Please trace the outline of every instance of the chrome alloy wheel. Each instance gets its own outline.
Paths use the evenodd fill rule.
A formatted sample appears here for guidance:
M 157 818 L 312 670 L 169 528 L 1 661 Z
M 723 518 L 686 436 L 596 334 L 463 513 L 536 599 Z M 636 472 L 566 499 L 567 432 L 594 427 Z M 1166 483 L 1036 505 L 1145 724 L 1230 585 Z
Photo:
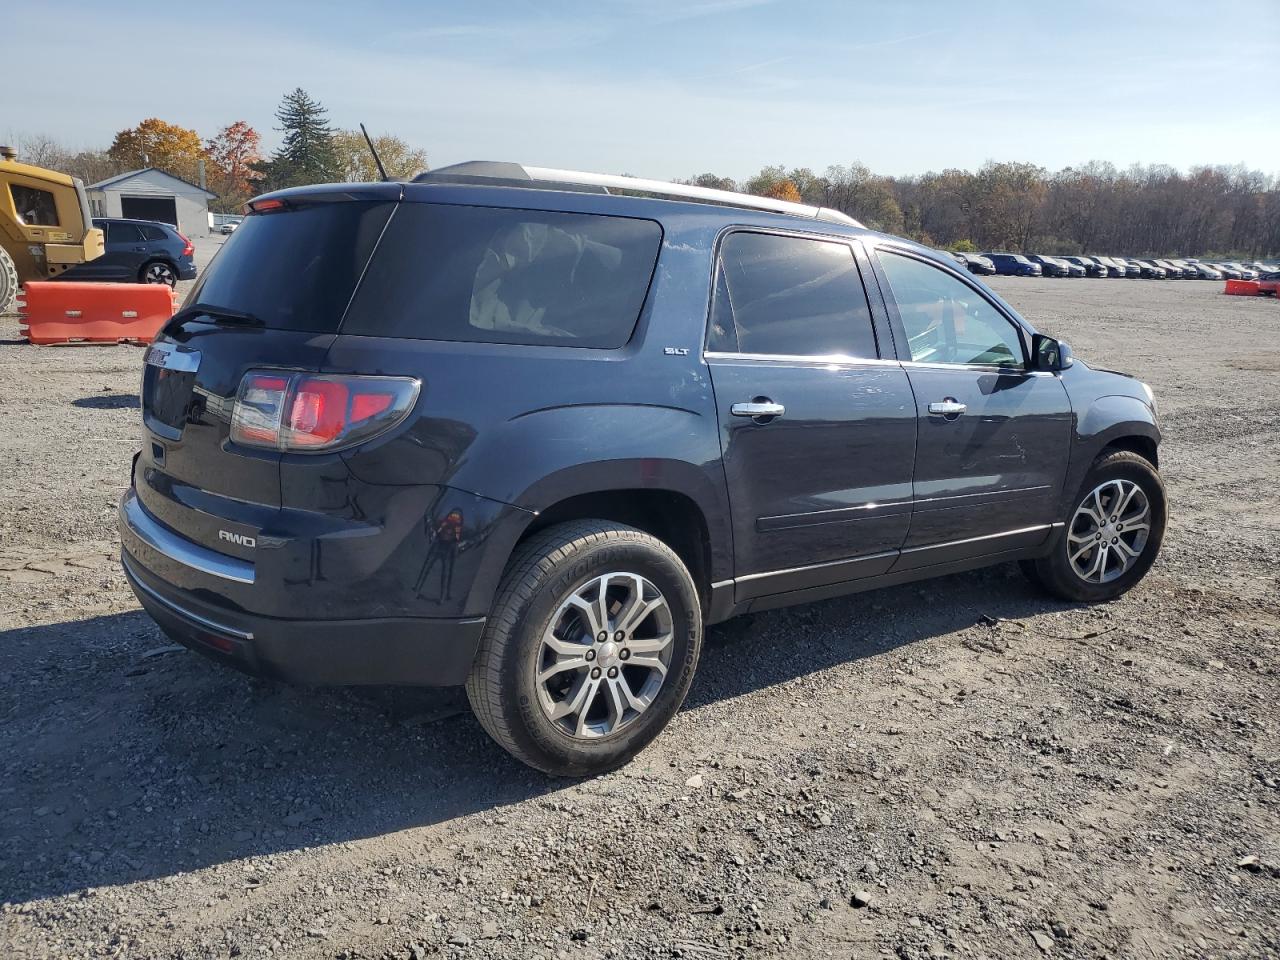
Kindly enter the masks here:
M 673 617 L 665 597 L 650 581 L 634 573 L 612 572 L 589 580 L 560 604 L 542 638 L 536 665 L 537 696 L 545 714 L 561 731 L 576 738 L 595 739 L 617 733 L 635 721 L 653 703 L 666 678 L 670 665 L 674 638 Z
M 1147 496 L 1139 485 L 1129 480 L 1113 479 L 1101 484 L 1085 497 L 1072 518 L 1065 540 L 1069 563 L 1076 575 L 1087 582 L 1101 584 L 1113 581 L 1128 571 L 1142 554 L 1150 533 L 1151 510 Z

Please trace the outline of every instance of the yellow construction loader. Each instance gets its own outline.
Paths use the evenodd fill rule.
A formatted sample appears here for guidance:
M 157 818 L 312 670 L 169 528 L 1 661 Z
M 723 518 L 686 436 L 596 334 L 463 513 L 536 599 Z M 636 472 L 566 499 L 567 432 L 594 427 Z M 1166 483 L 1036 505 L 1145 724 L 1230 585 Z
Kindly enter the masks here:
M 72 266 L 102 256 L 104 252 L 104 233 L 93 226 L 84 184 L 77 178 L 18 162 L 15 149 L 0 146 L 0 315 L 11 310 L 20 285 L 29 281 L 54 278 Z

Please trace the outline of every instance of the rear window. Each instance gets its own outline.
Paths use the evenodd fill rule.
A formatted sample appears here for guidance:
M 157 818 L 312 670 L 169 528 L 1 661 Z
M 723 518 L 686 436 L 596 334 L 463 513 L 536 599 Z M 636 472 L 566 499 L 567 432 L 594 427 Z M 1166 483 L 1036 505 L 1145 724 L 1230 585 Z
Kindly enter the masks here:
M 438 340 L 602 348 L 621 348 L 632 336 L 650 284 L 663 232 L 654 221 L 607 216 L 497 208 L 406 203 L 395 213 L 341 329 L 344 334 Z
M 345 200 L 312 203 L 278 212 L 249 215 L 224 244 L 191 293 L 187 302 L 230 308 L 254 315 L 268 328 L 324 333 L 336 332 L 351 295 L 395 204 L 381 201 Z

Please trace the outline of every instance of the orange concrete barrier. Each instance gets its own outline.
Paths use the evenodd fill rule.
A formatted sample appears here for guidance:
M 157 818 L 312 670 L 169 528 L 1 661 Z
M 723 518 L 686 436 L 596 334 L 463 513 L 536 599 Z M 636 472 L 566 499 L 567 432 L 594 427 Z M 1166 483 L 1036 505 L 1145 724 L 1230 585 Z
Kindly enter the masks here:
M 1251 296 L 1260 294 L 1260 288 L 1259 281 L 1255 280 L 1244 280 L 1228 279 L 1225 283 L 1225 288 L 1224 292 L 1229 295 L 1247 295 Z
M 124 343 L 149 344 L 163 325 L 177 311 L 177 294 L 166 285 L 75 282 L 31 282 L 25 284 L 18 300 L 20 331 L 32 344 Z

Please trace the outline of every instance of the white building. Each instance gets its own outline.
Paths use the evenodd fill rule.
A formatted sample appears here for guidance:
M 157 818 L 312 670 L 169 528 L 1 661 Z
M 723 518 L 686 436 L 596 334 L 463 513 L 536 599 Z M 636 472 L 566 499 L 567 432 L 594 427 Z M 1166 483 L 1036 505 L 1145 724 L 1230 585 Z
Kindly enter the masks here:
M 156 168 L 148 168 L 118 175 L 91 185 L 87 191 L 93 216 L 150 220 L 170 223 L 189 236 L 207 234 L 211 228 L 207 201 L 216 198 L 216 194 Z

